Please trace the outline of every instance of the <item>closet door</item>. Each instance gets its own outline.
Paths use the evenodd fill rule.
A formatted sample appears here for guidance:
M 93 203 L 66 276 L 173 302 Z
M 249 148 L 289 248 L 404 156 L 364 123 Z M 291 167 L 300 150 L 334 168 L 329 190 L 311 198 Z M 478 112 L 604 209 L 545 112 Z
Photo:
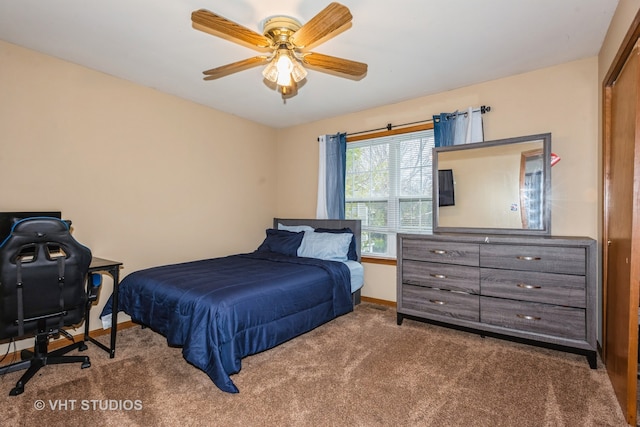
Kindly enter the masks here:
M 638 339 L 638 320 L 640 265 L 640 144 L 639 132 L 640 66 L 639 50 L 637 43 L 620 67 L 605 88 L 604 189 L 604 205 L 603 284 L 604 295 L 603 340 L 603 358 L 617 397 L 629 424 L 636 425 L 637 363 Z

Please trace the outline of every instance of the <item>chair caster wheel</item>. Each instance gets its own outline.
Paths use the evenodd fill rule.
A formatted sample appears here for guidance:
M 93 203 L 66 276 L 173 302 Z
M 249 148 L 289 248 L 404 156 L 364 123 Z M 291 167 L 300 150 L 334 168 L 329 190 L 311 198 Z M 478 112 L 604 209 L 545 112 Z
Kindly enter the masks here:
M 90 361 L 85 361 L 87 362 L 83 362 L 81 366 L 81 369 L 89 368 L 91 365 Z

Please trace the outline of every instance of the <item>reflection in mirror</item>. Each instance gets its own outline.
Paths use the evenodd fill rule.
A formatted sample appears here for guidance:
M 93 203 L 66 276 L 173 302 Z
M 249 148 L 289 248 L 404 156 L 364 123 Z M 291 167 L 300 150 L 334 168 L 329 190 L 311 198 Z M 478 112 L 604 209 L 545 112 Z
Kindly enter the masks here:
M 523 229 L 541 229 L 543 226 L 543 164 L 543 149 L 536 149 L 527 151 L 521 153 L 520 174 L 520 184 L 519 188 L 522 225 Z
M 550 234 L 550 168 L 551 134 L 541 134 L 529 136 L 477 143 L 435 148 L 433 161 L 434 199 L 434 232 L 472 232 L 498 234 L 531 234 L 546 235 Z M 451 184 L 441 182 L 442 170 L 452 170 L 455 204 L 447 206 L 440 205 L 442 190 L 441 186 Z

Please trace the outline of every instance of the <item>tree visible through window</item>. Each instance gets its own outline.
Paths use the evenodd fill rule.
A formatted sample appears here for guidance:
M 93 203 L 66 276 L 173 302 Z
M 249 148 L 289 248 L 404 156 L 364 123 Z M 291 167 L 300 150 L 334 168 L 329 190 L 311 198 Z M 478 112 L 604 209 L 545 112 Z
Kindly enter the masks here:
M 371 256 L 396 257 L 396 232 L 432 232 L 432 150 L 434 146 L 433 129 L 428 129 L 411 132 L 360 140 L 352 143 L 348 138 L 345 192 L 346 206 L 346 219 L 360 219 L 362 223 L 362 254 Z

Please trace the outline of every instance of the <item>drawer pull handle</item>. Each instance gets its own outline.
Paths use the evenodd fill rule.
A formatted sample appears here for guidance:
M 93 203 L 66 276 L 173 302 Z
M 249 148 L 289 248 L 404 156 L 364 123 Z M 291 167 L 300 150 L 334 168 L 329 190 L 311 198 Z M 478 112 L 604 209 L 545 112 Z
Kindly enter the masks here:
M 439 279 L 446 279 L 447 277 L 446 275 L 440 274 L 431 274 L 432 277 Z
M 447 254 L 447 251 L 445 250 L 432 250 L 431 252 L 435 254 L 442 255 Z
M 536 285 L 532 285 L 523 283 L 518 283 L 516 286 L 520 288 L 527 289 L 541 289 L 541 286 Z
M 519 260 L 528 261 L 538 261 L 542 259 L 540 257 L 526 256 L 517 256 L 518 261 Z
M 534 316 L 521 314 L 517 314 L 517 317 L 523 319 L 528 320 L 532 320 L 536 321 L 541 320 L 541 317 Z
M 441 305 L 445 305 L 445 302 L 440 300 L 438 300 L 430 299 L 429 301 L 434 304 Z

